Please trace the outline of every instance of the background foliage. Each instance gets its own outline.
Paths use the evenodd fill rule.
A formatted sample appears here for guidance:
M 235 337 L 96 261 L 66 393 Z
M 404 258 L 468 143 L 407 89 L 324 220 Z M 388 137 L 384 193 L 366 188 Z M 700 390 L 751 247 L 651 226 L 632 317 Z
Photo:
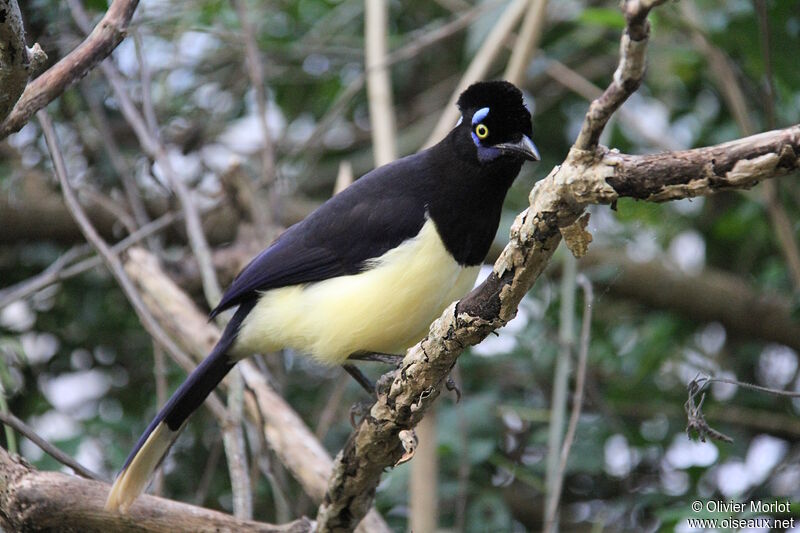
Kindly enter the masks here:
M 620 201 L 615 210 L 594 208 L 589 227 L 594 236 L 590 258 L 578 267 L 594 281 L 596 296 L 585 404 L 564 485 L 562 530 L 684 530 L 693 499 L 800 499 L 800 403 L 725 385 L 713 386 L 705 405 L 710 424 L 734 438 L 733 444 L 690 441 L 684 433 L 686 384 L 699 373 L 725 376 L 778 389 L 800 390 L 797 350 L 726 326 L 619 289 L 628 263 L 659 265 L 678 277 L 699 280 L 721 271 L 767 299 L 790 299 L 797 319 L 798 294 L 759 189 L 667 204 Z M 235 156 L 259 188 L 257 199 L 274 222 L 291 218 L 289 206 L 330 196 L 340 160 L 349 160 L 358 176 L 372 167 L 366 91 L 342 102 L 342 96 L 363 74 L 363 3 L 314 0 L 249 4 L 268 87 L 268 118 L 279 166 L 274 185 L 261 180 L 255 100 L 247 74 L 238 17 L 228 1 L 142 1 L 134 21 L 152 77 L 152 89 L 161 135 L 171 148 L 170 157 L 204 204 L 227 201 L 219 179 Z M 157 407 L 151 343 L 113 279 L 100 268 L 0 308 L 1 378 L 8 409 L 86 465 L 111 477 Z M 457 370 L 464 397 L 459 404 L 445 398 L 437 408 L 441 527 L 469 531 L 537 530 L 541 525 L 553 367 L 558 354 L 559 260 L 523 303 L 517 320 L 461 359 Z M 757 10 L 751 1 L 682 1 L 655 11 L 645 85 L 624 107 L 601 142 L 631 154 L 708 145 L 743 136 L 701 37 L 730 63 L 757 131 L 769 129 L 768 88 Z M 602 88 L 615 68 L 623 20 L 614 3 L 570 0 L 550 4 L 540 52 L 529 66 L 524 86 L 543 162 L 526 167 L 510 193 L 497 243 L 503 243 L 512 217 L 526 206 L 529 188 L 563 158 L 578 131 L 588 100 L 557 81 L 551 66 L 557 61 Z M 95 71 L 51 106 L 75 185 L 118 199 L 121 185 L 87 105 L 98 102 L 148 205 L 171 204 L 167 191 L 138 146 L 105 79 Z M 505 4 L 493 1 L 465 28 L 391 66 L 400 154 L 412 153 L 424 142 L 459 78 Z M 326 407 L 336 399 L 332 426 L 321 429 L 326 447 L 335 454 L 349 434 L 348 408 L 365 396 L 336 369 L 322 368 L 293 353 L 268 359 L 277 386 L 313 429 Z M 224 457 L 219 460 L 220 435 L 210 415 L 200 410 L 166 462 L 165 495 L 230 511 L 231 499 Z M 800 122 L 800 1 L 766 1 L 776 128 Z M 0 279 L 4 288 L 36 275 L 77 242 L 31 211 L 24 228 L 0 228 Z M 21 192 L 32 180 L 55 192 L 49 158 L 36 122 L 0 144 L 0 187 L 8 205 L 25 213 Z M 463 0 L 392 2 L 389 50 L 399 50 L 476 7 Z M 30 42 L 38 41 L 54 61 L 81 40 L 65 2 L 33 0 L 22 5 Z M 395 528 L 406 527 L 409 466 L 388 472 L 378 492 L 377 506 Z M 203 301 L 181 235 L 167 237 L 163 257 L 178 279 Z M 134 97 L 142 95 L 134 41 L 128 38 L 113 55 Z M 289 502 L 290 516 L 315 513 L 312 504 L 277 463 L 274 473 Z M 793 175 L 778 181 L 779 198 L 797 239 L 800 186 Z M 269 482 L 257 479 L 257 519 L 282 520 Z M 60 467 L 23 438 L 20 451 L 41 470 Z M 170 364 L 166 375 L 170 391 L 184 379 L 183 371 Z M 235 239 L 233 231 L 211 231 L 219 249 Z M 709 299 L 701 292 L 677 296 L 690 307 Z M 658 295 L 663 280 L 654 268 L 648 290 Z M 107 7 L 103 0 L 83 2 L 97 14 Z M 491 78 L 502 75 L 506 55 L 494 65 Z M 118 240 L 126 231 L 117 223 L 108 229 Z

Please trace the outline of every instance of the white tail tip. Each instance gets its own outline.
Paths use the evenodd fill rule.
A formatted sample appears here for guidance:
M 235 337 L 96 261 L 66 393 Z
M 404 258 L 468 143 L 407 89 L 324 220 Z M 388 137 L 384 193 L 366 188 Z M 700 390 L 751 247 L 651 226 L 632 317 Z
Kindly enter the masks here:
M 125 514 L 136 499 L 144 490 L 152 474 L 157 467 L 179 433 L 171 431 L 165 422 L 160 422 L 128 465 L 117 477 L 106 500 L 105 509 L 109 511 L 118 511 Z

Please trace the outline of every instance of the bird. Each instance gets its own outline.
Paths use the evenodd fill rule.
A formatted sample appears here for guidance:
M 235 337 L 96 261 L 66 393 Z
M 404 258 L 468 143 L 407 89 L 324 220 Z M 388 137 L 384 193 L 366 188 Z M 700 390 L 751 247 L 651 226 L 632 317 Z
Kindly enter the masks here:
M 236 309 L 214 348 L 179 387 L 141 435 L 116 478 L 106 502 L 106 509 L 126 512 L 149 481 L 190 416 L 239 360 L 254 353 L 271 353 L 288 347 L 328 365 L 344 364 L 354 353 L 403 354 L 427 334 L 430 324 L 452 303 L 471 290 L 497 231 L 506 194 L 526 161 L 540 161 L 540 154 L 532 139 L 532 119 L 520 89 L 505 80 L 472 83 L 455 102 L 461 114 L 457 124 L 438 144 L 372 170 L 321 205 L 303 220 L 287 229 L 240 272 L 210 314 L 211 319 L 229 309 Z

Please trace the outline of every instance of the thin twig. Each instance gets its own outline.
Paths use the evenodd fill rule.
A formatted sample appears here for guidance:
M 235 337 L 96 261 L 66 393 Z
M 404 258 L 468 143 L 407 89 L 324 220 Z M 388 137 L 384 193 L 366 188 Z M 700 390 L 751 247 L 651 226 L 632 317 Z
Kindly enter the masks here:
M 142 324 L 151 336 L 157 340 L 185 369 L 190 370 L 195 366 L 191 359 L 163 330 L 150 313 L 124 269 L 120 260 L 111 250 L 108 245 L 97 232 L 83 210 L 67 177 L 63 157 L 59 148 L 55 131 L 46 110 L 41 110 L 37 113 L 52 159 L 55 173 L 61 185 L 66 204 L 87 240 L 96 249 L 111 272 L 121 287 L 137 313 Z M 209 397 L 208 406 L 221 420 L 225 420 L 225 410 L 216 397 Z
M 701 52 L 705 55 L 709 70 L 741 133 L 749 136 L 756 132 L 756 126 L 753 120 L 753 114 L 748 104 L 749 99 L 745 94 L 734 66 L 729 56 L 712 42 L 700 24 L 703 19 L 695 5 L 689 2 L 681 2 L 681 9 L 684 23 L 691 29 L 693 40 Z M 763 201 L 781 251 L 786 261 L 789 275 L 796 290 L 800 290 L 800 250 L 794 235 L 793 224 L 780 201 L 778 183 L 770 181 L 765 183 L 762 192 Z M 772 74 L 768 18 L 765 9 L 760 0 L 756 0 L 756 12 L 758 17 L 762 59 L 764 63 L 768 89 L 764 97 L 764 105 L 769 129 L 775 128 L 774 107 L 774 92 L 772 88 Z
M 793 398 L 800 398 L 800 391 L 788 391 L 760 386 L 752 383 L 739 381 L 734 379 L 727 378 L 709 377 L 703 376 L 694 380 L 704 388 L 713 383 L 725 383 L 752 390 L 769 394 L 780 397 Z
M 691 438 L 692 431 L 696 431 L 701 442 L 705 442 L 707 437 L 716 440 L 730 443 L 734 442 L 732 438 L 710 427 L 706 421 L 702 411 L 702 407 L 706 397 L 704 392 L 701 392 L 704 386 L 696 379 L 689 383 L 688 388 L 688 398 L 684 406 L 687 418 L 686 434 Z M 700 401 L 696 404 L 695 399 L 700 393 Z
M 0 308 L 4 307 L 13 301 L 20 300 L 31 294 L 40 290 L 54 281 L 68 264 L 91 253 L 91 247 L 85 244 L 74 246 L 61 255 L 42 272 L 34 277 L 27 279 L 0 291 Z
M 128 204 L 136 222 L 141 227 L 146 225 L 151 221 L 148 213 L 132 174 L 130 167 L 127 163 L 118 144 L 102 106 L 97 99 L 92 97 L 85 83 L 80 84 L 82 94 L 90 113 L 93 122 L 103 140 L 103 147 L 113 168 L 122 184 Z M 156 236 L 148 236 L 146 240 L 148 248 L 158 255 L 162 255 L 161 241 Z
M 620 51 L 620 60 L 612 81 L 600 97 L 593 100 L 586 115 L 580 132 L 574 144 L 575 149 L 587 151 L 594 150 L 597 146 L 601 135 L 608 121 L 617 110 L 638 88 L 642 82 L 645 70 L 645 54 L 649 36 L 650 26 L 647 17 L 652 8 L 667 0 L 624 0 L 622 7 L 626 20 L 626 28 L 621 38 Z
M 461 450 L 459 454 L 457 477 L 457 484 L 454 525 L 454 530 L 458 533 L 464 533 L 466 526 L 467 512 L 470 492 L 469 489 L 469 480 L 471 468 L 471 462 L 467 451 L 470 445 L 469 432 L 469 426 L 466 409 L 464 402 L 457 402 L 454 407 L 456 413 L 458 437 Z M 455 365 L 451 373 L 452 377 L 458 382 L 463 382 L 461 376 L 460 365 Z
M 781 202 L 779 192 L 779 183 L 770 181 L 763 187 L 763 196 L 778 240 L 787 263 L 789 273 L 796 291 L 800 291 L 800 249 L 795 238 L 794 226 Z M 765 87 L 763 100 L 768 129 L 776 128 L 775 103 L 776 94 L 772 66 L 770 29 L 767 8 L 765 0 L 755 0 L 757 16 L 758 16 L 761 51 L 764 65 Z
M 91 247 L 87 245 L 81 245 L 71 249 L 61 256 L 43 272 L 29 279 L 0 291 L 0 309 L 14 301 L 22 299 L 48 286 L 80 274 L 103 264 L 103 259 L 99 254 L 82 260 L 68 267 L 71 262 L 91 253 Z M 172 224 L 182 218 L 182 213 L 166 213 L 113 245 L 110 249 L 113 254 L 117 255 L 142 240 L 167 228 Z
M 560 496 L 560 479 L 559 470 L 560 458 L 564 443 L 565 420 L 568 400 L 568 382 L 575 344 L 575 302 L 577 271 L 577 258 L 570 252 L 564 254 L 560 296 L 559 326 L 558 337 L 559 349 L 554 368 L 551 407 L 551 413 L 548 431 L 546 474 L 546 505 L 548 509 L 557 508 L 557 503 Z M 544 531 L 549 533 L 557 527 L 556 517 L 546 514 Z
M 330 428 L 336 420 L 341 404 L 343 398 L 350 380 L 343 375 L 337 373 L 330 391 L 324 397 L 324 405 L 318 416 L 316 416 L 317 424 L 314 431 L 316 437 L 321 441 L 323 441 Z
M 247 425 L 248 437 L 252 452 L 252 467 L 263 474 L 269 482 L 276 518 L 281 522 L 290 520 L 292 513 L 287 495 L 287 482 L 286 473 L 280 462 L 274 460 L 275 456 L 266 439 L 265 432 L 260 430 L 264 425 L 264 419 L 259 409 L 253 407 L 250 411 L 256 419 L 255 425 Z M 245 392 L 246 398 L 246 403 L 255 407 L 256 403 L 253 392 L 248 390 Z M 254 473 L 251 477 L 251 483 L 255 483 L 257 477 Z M 268 374 L 268 370 L 263 371 Z M 255 491 L 255 485 L 252 490 Z
M 185 223 L 191 249 L 198 262 L 203 283 L 204 294 L 210 306 L 214 306 L 221 299 L 221 290 L 213 266 L 210 248 L 203 232 L 200 218 L 196 207 L 192 201 L 187 187 L 174 170 L 168 156 L 166 149 L 155 134 L 151 131 L 143 117 L 127 93 L 122 77 L 110 61 L 104 61 L 100 66 L 111 86 L 124 117 L 134 131 L 142 148 L 157 164 L 178 198 L 185 215 Z M 79 0 L 67 0 L 73 17 L 78 25 L 85 31 L 88 26 L 88 17 Z M 153 110 L 146 112 L 155 115 Z M 153 104 L 149 99 L 146 103 Z
M 449 101 L 427 141 L 423 144 L 425 148 L 431 146 L 440 140 L 454 126 L 459 112 L 455 104 L 460 93 L 473 83 L 484 77 L 489 70 L 492 63 L 504 46 L 505 41 L 514 28 L 524 12 L 529 0 L 513 0 L 493 27 L 455 88 Z
M 365 0 L 365 36 L 364 40 L 367 78 L 367 92 L 370 117 L 372 141 L 375 166 L 381 166 L 396 159 L 395 116 L 393 103 L 389 68 L 385 66 L 387 51 L 387 42 L 389 10 L 388 0 Z
M 556 481 L 552 498 L 548 500 L 547 505 L 544 532 L 553 531 L 565 476 L 568 457 L 575 438 L 577 427 L 582 409 L 590 339 L 593 304 L 594 297 L 592 284 L 588 278 L 582 274 L 578 274 L 575 281 L 582 287 L 584 294 L 584 304 L 580 340 L 579 354 L 577 364 L 572 408 L 568 425 L 561 450 Z
M 785 398 L 800 398 L 800 392 L 789 391 L 774 389 L 732 379 L 703 376 L 698 376 L 688 384 L 688 398 L 684 406 L 687 417 L 687 433 L 691 438 L 691 432 L 695 431 L 701 441 L 705 442 L 707 436 L 712 439 L 732 443 L 733 439 L 709 426 L 703 413 L 702 408 L 706 397 L 705 390 L 711 383 L 724 383 Z M 695 399 L 699 394 L 700 398 L 699 403 L 695 403 Z
M 197 485 L 197 489 L 194 496 L 194 504 L 200 506 L 204 504 L 217 466 L 223 450 L 222 439 L 215 439 L 212 444 L 208 456 L 203 472 Z
M 159 137 L 159 129 L 151 92 L 152 80 L 151 74 L 143 49 L 142 39 L 139 31 L 135 30 L 131 32 L 135 48 L 137 60 L 139 64 L 139 69 L 141 89 L 142 107 L 145 121 L 152 135 L 157 138 Z
M 45 439 L 36 433 L 36 431 L 14 415 L 10 413 L 0 411 L 0 422 L 12 428 L 27 438 L 36 445 L 43 451 L 61 463 L 70 468 L 79 476 L 89 479 L 102 481 L 106 481 L 103 477 L 83 466 L 67 454 L 50 443 Z
M 603 94 L 603 90 L 573 69 L 553 58 L 548 58 L 546 72 L 552 79 L 589 101 L 599 98 Z M 617 112 L 620 121 L 632 130 L 634 134 L 654 147 L 666 151 L 680 150 L 681 146 L 669 136 L 665 136 L 653 131 L 651 127 L 642 120 L 641 114 L 631 111 L 625 107 L 621 107 Z
M 546 17 L 548 0 L 532 0 L 529 5 L 528 10 L 523 21 L 504 75 L 505 80 L 520 86 L 525 80 L 525 73 L 531 58 L 538 50 Z
M 250 482 L 242 423 L 244 386 L 242 377 L 238 368 L 234 368 L 228 375 L 227 380 L 229 385 L 228 398 L 228 417 L 226 425 L 223 429 L 223 443 L 225 450 L 230 478 L 233 497 L 234 516 L 243 519 L 251 519 L 253 515 L 253 495 Z
M 130 234 L 137 230 L 137 225 L 131 214 L 126 211 L 124 207 L 100 192 L 89 187 L 85 187 L 79 192 L 84 196 L 92 203 L 109 214 L 114 219 L 118 221 L 125 227 L 125 231 Z
M 16 454 L 18 453 L 18 442 L 16 436 L 12 427 L 5 425 L 4 430 L 6 441 L 7 449 L 9 453 Z M 10 414 L 10 411 L 6 397 L 6 390 L 0 390 L 0 412 L 6 414 Z M 7 372 L 7 368 L 3 368 L 3 373 Z
M 271 184 L 275 179 L 275 161 L 274 148 L 267 120 L 267 101 L 264 83 L 264 74 L 255 31 L 244 0 L 232 0 L 242 30 L 245 49 L 245 57 L 248 75 L 254 92 L 258 122 L 262 133 L 261 161 L 262 165 L 262 184 Z
M 493 0 L 477 4 L 470 9 L 459 14 L 456 18 L 437 29 L 422 34 L 411 39 L 409 43 L 389 53 L 384 64 L 380 65 L 381 68 L 388 68 L 399 62 L 411 59 L 428 48 L 447 38 L 468 26 L 482 14 L 488 10 L 500 4 L 500 0 Z M 361 74 L 351 81 L 349 85 L 339 93 L 324 115 L 317 123 L 312 133 L 305 142 L 297 145 L 290 150 L 288 154 L 289 159 L 305 152 L 322 138 L 322 133 L 328 130 L 330 126 L 344 111 L 352 99 L 356 96 L 366 83 L 368 71 Z

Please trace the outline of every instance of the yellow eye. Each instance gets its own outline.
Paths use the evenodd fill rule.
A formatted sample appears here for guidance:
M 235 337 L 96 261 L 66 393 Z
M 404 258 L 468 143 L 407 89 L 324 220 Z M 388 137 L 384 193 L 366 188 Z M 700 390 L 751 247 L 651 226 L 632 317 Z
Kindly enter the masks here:
M 475 132 L 478 138 L 482 140 L 489 136 L 489 131 L 487 127 L 483 124 L 478 124 L 475 128 Z

